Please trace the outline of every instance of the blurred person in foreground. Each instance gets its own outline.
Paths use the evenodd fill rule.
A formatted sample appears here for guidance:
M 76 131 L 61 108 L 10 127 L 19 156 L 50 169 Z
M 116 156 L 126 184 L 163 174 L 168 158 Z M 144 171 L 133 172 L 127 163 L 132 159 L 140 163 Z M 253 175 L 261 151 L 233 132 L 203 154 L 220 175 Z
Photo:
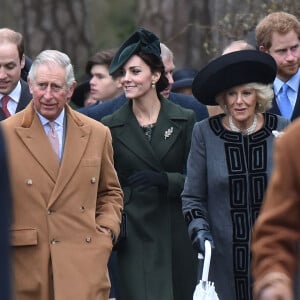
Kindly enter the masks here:
M 161 91 L 161 95 L 172 102 L 181 106 L 188 109 L 191 109 L 195 112 L 197 121 L 199 121 L 209 116 L 206 106 L 196 100 L 193 96 L 175 93 L 170 91 L 174 82 L 173 77 L 173 72 L 175 68 L 174 61 L 174 57 L 172 51 L 164 44 L 160 42 L 161 53 L 161 57 L 164 65 L 165 71 L 165 76 L 168 80 L 168 83 L 165 89 Z M 122 95 L 114 99 L 104 102 L 100 106 L 96 105 L 90 107 L 79 109 L 80 112 L 90 117 L 99 121 L 105 116 L 111 114 L 122 106 L 126 101 L 126 97 L 124 93 Z M 113 76 L 118 76 L 118 74 L 114 74 Z
M 204 240 L 210 240 L 214 247 L 212 255 L 209 280 L 215 283 L 216 290 L 220 299 L 241 300 L 252 300 L 252 288 L 250 262 L 250 237 L 253 225 L 259 212 L 263 197 L 272 168 L 272 154 L 274 138 L 273 131 L 282 131 L 289 122 L 285 118 L 265 112 L 271 105 L 273 96 L 272 83 L 276 75 L 276 63 L 271 56 L 256 50 L 242 50 L 223 55 L 207 64 L 196 76 L 193 83 L 193 95 L 205 104 L 214 105 L 218 104 L 223 108 L 224 113 L 199 122 L 194 126 L 190 151 L 187 166 L 187 173 L 182 198 L 183 213 L 188 227 L 188 231 L 193 245 L 198 252 L 204 255 Z
M 169 84 L 161 57 L 161 49 L 158 37 L 146 29 L 139 28 L 124 42 L 117 52 L 110 67 L 110 74 L 117 72 L 121 74 L 120 81 L 123 87 L 126 98 L 126 103 L 111 115 L 104 117 L 101 121 L 110 128 L 112 134 L 115 165 L 124 194 L 124 210 L 126 217 L 127 236 L 116 250 L 120 275 L 121 300 L 159 299 L 170 300 L 191 299 L 197 278 L 197 261 L 196 254 L 189 240 L 181 209 L 180 194 L 184 185 L 186 161 L 189 150 L 191 134 L 195 121 L 195 113 L 191 110 L 185 109 L 164 98 L 161 93 Z
M 11 231 L 12 261 L 14 300 L 63 300 L 67 299 L 82 300 L 98 299 L 108 300 L 110 285 L 107 268 L 107 263 L 114 243 L 119 233 L 122 207 L 122 192 L 113 163 L 113 153 L 110 130 L 101 124 L 71 109 L 67 104 L 76 84 L 72 65 L 67 54 L 54 50 L 44 50 L 34 60 L 28 75 L 28 83 L 33 97 L 31 102 L 25 109 L 2 122 L 3 130 L 6 138 L 9 167 L 12 191 L 12 222 Z
M 258 24 L 255 31 L 257 44 L 259 50 L 269 54 L 273 57 L 277 65 L 277 75 L 273 83 L 274 95 L 273 104 L 270 112 L 281 115 L 293 121 L 296 118 L 300 116 L 300 71 L 299 67 L 300 63 L 300 22 L 296 16 L 285 12 L 274 12 L 263 18 Z
M 1 121 L 20 111 L 25 108 L 32 98 L 26 81 L 21 78 L 21 73 L 25 66 L 24 43 L 23 37 L 20 33 L 8 28 L 1 28 L 0 31 L 0 95 L 1 102 L 0 115 L 0 121 Z
M 295 120 L 280 138 L 275 142 L 274 157 L 274 169 L 266 193 L 260 214 L 254 227 L 252 243 L 252 251 L 253 255 L 252 270 L 254 281 L 254 300 L 286 300 L 299 299 L 299 295 L 294 294 L 294 287 L 299 291 L 299 273 L 297 278 L 296 274 L 300 264 L 299 255 L 300 233 L 300 161 L 299 157 L 300 141 L 300 120 Z
M 12 299 L 11 294 L 11 273 L 10 264 L 11 266 L 10 257 L 10 249 L 9 236 L 11 216 L 11 195 L 9 177 L 7 165 L 7 157 L 5 141 L 3 136 L 1 124 L 0 125 L 0 171 L 1 169 L 0 178 L 0 199 L 1 197 L 0 206 L 0 270 L 0 299 L 7 300 Z

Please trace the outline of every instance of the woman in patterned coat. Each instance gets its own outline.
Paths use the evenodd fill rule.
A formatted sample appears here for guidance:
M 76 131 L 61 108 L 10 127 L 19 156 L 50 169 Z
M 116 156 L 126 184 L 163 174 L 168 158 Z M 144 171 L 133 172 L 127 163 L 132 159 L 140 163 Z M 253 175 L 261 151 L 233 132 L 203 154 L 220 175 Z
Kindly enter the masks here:
M 258 214 L 272 168 L 272 152 L 275 135 L 289 123 L 287 119 L 265 112 L 270 106 L 273 98 L 272 83 L 276 75 L 276 64 L 270 55 L 254 50 L 243 50 L 224 55 L 212 61 L 198 73 L 193 83 L 193 95 L 204 103 L 210 105 L 219 105 L 223 108 L 224 113 L 199 122 L 194 127 L 190 152 L 187 165 L 187 176 L 182 195 L 183 211 L 192 243 L 199 253 L 204 254 L 204 240 L 211 240 L 213 247 L 212 258 L 209 279 L 214 282 L 220 299 L 229 300 L 252 300 L 251 292 L 250 259 L 250 239 L 252 227 Z

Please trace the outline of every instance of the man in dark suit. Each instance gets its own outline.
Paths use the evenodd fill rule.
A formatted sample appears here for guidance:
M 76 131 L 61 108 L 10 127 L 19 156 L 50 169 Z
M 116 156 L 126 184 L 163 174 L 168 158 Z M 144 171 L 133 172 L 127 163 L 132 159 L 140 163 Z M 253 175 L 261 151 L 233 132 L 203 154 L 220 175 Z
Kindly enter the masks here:
M 3 137 L 1 127 L 0 130 L 0 188 L 0 193 L 1 197 L 0 206 L 0 262 L 0 299 L 4 299 L 7 300 L 11 299 L 10 294 L 10 277 L 9 248 L 9 235 L 10 207 L 10 203 L 11 201 L 10 196 L 10 192 L 9 179 L 7 167 L 6 155 L 4 139 Z
M 207 107 L 198 101 L 192 96 L 170 92 L 174 82 L 172 74 L 175 68 L 173 54 L 169 48 L 167 48 L 165 44 L 161 43 L 161 53 L 162 59 L 165 69 L 165 75 L 168 79 L 169 83 L 168 87 L 163 91 L 161 93 L 163 96 L 176 104 L 194 111 L 196 115 L 196 120 L 199 121 L 207 117 L 208 117 L 208 112 Z M 96 120 L 100 121 L 103 117 L 112 113 L 119 108 L 127 101 L 123 93 L 122 95 L 114 99 L 105 102 L 101 104 L 97 104 L 92 106 L 79 109 L 78 111 Z
M 275 97 L 273 101 L 273 106 L 270 111 L 292 120 L 300 116 L 300 95 L 299 91 L 300 87 L 300 71 L 299 67 L 300 61 L 300 22 L 295 16 L 285 12 L 276 12 L 268 15 L 260 21 L 256 28 L 256 38 L 257 44 L 260 50 L 269 54 L 275 59 L 277 66 L 277 75 L 274 84 L 274 91 Z M 284 86 L 287 86 L 287 97 L 282 98 Z M 283 103 L 284 99 L 288 102 Z
M 1 105 L 0 114 L 0 121 L 1 121 L 21 110 L 25 108 L 32 98 L 27 84 L 21 77 L 21 71 L 25 66 L 24 43 L 23 37 L 20 33 L 7 28 L 1 28 L 0 31 L 0 98 Z

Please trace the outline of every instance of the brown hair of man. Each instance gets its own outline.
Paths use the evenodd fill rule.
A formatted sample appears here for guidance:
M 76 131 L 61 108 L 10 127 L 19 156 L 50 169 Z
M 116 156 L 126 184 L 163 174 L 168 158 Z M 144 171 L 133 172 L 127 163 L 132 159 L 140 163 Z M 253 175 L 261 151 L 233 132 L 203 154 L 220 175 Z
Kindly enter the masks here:
M 90 75 L 91 74 L 91 70 L 94 65 L 102 65 L 109 67 L 116 52 L 116 50 L 114 49 L 107 49 L 109 50 L 105 50 L 97 52 L 92 56 L 89 59 L 86 64 L 86 68 L 85 69 L 86 73 Z
M 277 32 L 281 34 L 285 34 L 292 30 L 294 30 L 298 36 L 300 41 L 300 23 L 296 16 L 285 12 L 275 12 L 269 14 L 260 21 L 256 27 L 255 33 L 256 37 L 257 45 L 262 46 L 267 50 L 271 48 L 272 44 L 272 33 Z
M 24 39 L 21 33 L 20 33 L 8 28 L 0 28 L 0 43 L 8 42 L 16 45 L 18 50 L 20 61 L 22 60 L 24 53 L 25 46 L 24 43 Z

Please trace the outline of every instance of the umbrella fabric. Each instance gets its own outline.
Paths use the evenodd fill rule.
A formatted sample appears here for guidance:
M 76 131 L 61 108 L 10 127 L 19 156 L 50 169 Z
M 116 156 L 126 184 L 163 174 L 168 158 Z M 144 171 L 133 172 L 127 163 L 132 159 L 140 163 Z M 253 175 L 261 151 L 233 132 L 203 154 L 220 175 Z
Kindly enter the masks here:
M 211 245 L 210 243 L 207 239 L 205 242 L 205 254 L 203 267 L 202 276 L 201 280 L 200 280 L 195 289 L 193 296 L 193 300 L 219 300 L 218 296 L 215 290 L 214 283 L 209 281 L 208 280 L 209 269 L 210 265 L 211 255 Z M 197 257 L 201 258 L 201 255 Z

